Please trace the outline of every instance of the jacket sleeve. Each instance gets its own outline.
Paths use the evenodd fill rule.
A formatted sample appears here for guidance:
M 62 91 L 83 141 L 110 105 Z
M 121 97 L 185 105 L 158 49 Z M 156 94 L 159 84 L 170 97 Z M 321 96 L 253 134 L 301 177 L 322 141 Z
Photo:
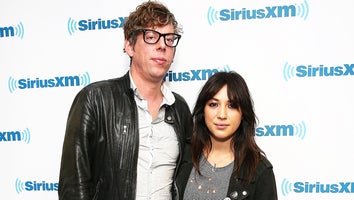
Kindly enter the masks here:
M 90 137 L 92 137 L 95 125 L 94 118 L 94 113 L 88 97 L 88 92 L 84 89 L 82 89 L 75 98 L 69 113 L 66 128 L 63 146 L 59 179 L 59 186 L 58 190 L 59 200 L 87 200 L 92 199 L 93 188 L 92 177 L 90 166 L 90 150 L 91 152 Z
M 175 94 L 176 98 L 179 100 L 176 108 L 180 114 L 181 128 L 182 128 L 181 132 L 183 135 L 183 141 L 180 141 L 183 143 L 182 155 L 181 160 L 177 169 L 176 177 L 172 193 L 173 199 L 176 200 L 183 199 L 183 195 L 184 191 L 191 168 L 192 169 L 191 153 L 191 149 L 192 123 L 192 118 L 190 110 L 184 98 L 177 94 Z
M 254 200 L 276 200 L 278 199 L 277 194 L 276 183 L 274 174 L 272 166 L 268 166 L 262 173 L 258 179 L 256 183 L 255 196 Z

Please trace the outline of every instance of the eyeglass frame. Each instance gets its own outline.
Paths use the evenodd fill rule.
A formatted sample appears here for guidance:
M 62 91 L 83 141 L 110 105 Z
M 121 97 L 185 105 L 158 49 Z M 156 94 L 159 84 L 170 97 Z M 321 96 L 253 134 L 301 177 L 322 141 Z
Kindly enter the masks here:
M 138 29 L 134 31 L 138 32 L 142 32 L 143 34 L 143 41 L 148 44 L 157 44 L 160 40 L 161 36 L 162 37 L 164 38 L 164 42 L 166 46 L 171 47 L 176 47 L 178 44 L 181 37 L 181 35 L 176 33 L 166 33 L 164 34 L 159 32 L 152 29 Z M 147 31 L 150 31 L 158 34 L 159 36 L 155 43 L 147 42 L 145 36 L 145 35 Z M 169 35 L 173 35 L 175 40 L 177 39 L 177 41 L 175 45 L 173 46 L 167 44 L 166 40 L 166 36 L 168 36 Z

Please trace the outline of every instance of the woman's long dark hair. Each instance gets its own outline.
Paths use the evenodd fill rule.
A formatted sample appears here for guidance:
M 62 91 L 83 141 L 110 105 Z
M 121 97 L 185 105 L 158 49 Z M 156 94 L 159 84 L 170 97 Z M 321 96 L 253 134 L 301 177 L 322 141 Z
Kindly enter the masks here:
M 242 172 L 247 174 L 246 178 L 247 178 L 246 182 L 249 183 L 252 179 L 257 166 L 260 160 L 260 155 L 264 153 L 256 143 L 254 136 L 255 136 L 255 129 L 257 121 L 257 118 L 254 111 L 253 101 L 246 83 L 242 76 L 233 71 L 230 72 L 218 72 L 210 77 L 202 88 L 198 96 L 193 112 L 193 125 L 192 148 L 192 159 L 194 166 L 200 175 L 200 159 L 206 147 L 210 151 L 212 147 L 210 136 L 211 134 L 205 123 L 204 114 L 204 108 L 207 102 L 214 97 L 217 92 L 225 85 L 227 85 L 227 94 L 231 104 L 235 105 L 237 109 L 240 109 L 242 113 L 242 120 L 239 127 L 232 137 L 231 145 L 233 149 L 235 158 L 234 171 L 237 175 L 241 175 L 241 166 L 246 170 Z

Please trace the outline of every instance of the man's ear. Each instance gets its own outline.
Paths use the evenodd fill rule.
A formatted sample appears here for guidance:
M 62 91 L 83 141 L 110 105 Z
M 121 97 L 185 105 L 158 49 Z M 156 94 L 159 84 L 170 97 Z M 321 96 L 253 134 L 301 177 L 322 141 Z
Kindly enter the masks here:
M 123 48 L 124 52 L 125 52 L 131 57 L 132 57 L 134 53 L 134 49 L 130 42 L 128 41 L 130 40 L 125 40 L 124 45 L 124 50 Z

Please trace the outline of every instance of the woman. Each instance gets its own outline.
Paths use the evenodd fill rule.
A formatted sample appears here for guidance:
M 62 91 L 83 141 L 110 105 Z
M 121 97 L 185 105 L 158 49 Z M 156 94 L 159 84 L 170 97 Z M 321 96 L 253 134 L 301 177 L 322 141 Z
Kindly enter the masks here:
M 250 200 L 277 200 L 276 184 L 272 165 L 266 158 L 264 153 L 256 143 L 254 137 L 256 122 L 252 99 L 246 83 L 242 77 L 237 72 L 218 72 L 208 79 L 203 87 L 197 99 L 195 107 L 193 111 L 194 129 L 192 139 L 192 163 L 187 161 L 182 164 L 176 183 L 180 199 L 190 200 L 195 199 L 203 200 L 207 199 L 218 200 L 237 200 L 241 199 Z

